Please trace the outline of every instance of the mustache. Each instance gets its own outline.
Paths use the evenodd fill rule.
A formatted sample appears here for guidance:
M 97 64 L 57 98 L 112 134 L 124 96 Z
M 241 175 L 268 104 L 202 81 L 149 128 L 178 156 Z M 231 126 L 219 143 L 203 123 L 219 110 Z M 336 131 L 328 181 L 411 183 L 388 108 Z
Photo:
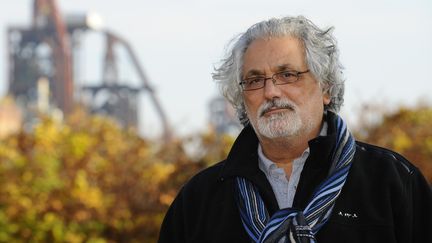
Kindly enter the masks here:
M 260 117 L 264 115 L 264 114 L 268 112 L 272 109 L 276 108 L 287 109 L 294 111 L 296 110 L 296 108 L 295 104 L 291 101 L 287 99 L 272 99 L 271 101 L 267 101 L 259 107 L 258 113 Z

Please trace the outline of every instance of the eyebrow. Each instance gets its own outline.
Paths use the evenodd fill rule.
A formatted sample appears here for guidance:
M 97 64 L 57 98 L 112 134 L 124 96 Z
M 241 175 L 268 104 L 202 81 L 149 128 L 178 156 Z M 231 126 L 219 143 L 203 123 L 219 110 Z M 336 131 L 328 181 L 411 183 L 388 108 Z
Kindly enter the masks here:
M 244 77 L 247 78 L 245 77 L 256 76 L 261 76 L 265 75 L 265 73 L 256 69 L 251 69 L 253 70 L 249 70 L 243 77 Z
M 277 72 L 289 70 L 294 70 L 295 68 L 290 64 L 280 64 L 282 65 L 278 65 L 276 69 L 277 71 Z
M 248 71 L 243 77 L 258 76 L 264 76 L 265 74 L 264 72 L 256 69 L 252 69 Z M 295 70 L 295 68 L 290 64 L 283 64 L 276 66 L 276 72 L 279 72 L 289 70 Z

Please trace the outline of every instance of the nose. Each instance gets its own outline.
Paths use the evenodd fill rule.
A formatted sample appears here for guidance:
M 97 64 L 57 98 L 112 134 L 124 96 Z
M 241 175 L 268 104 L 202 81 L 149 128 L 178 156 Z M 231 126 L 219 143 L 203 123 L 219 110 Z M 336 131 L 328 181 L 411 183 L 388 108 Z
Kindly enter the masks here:
M 264 95 L 266 99 L 270 100 L 275 98 L 279 98 L 281 97 L 281 93 L 280 86 L 275 84 L 275 81 L 271 78 L 267 78 L 264 85 Z

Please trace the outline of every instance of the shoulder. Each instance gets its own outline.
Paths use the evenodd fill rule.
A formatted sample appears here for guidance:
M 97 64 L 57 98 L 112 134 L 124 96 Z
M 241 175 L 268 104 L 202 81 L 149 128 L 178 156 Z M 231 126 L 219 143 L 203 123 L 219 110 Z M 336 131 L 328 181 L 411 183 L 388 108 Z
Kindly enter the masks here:
M 212 190 L 217 184 L 220 172 L 226 162 L 222 161 L 199 172 L 185 183 L 170 206 L 164 219 L 162 224 L 159 242 L 189 242 L 191 236 L 196 234 L 196 230 L 201 221 L 201 216 L 207 214 L 213 200 Z
M 362 159 L 367 159 L 370 161 L 374 161 L 374 163 L 380 163 L 384 166 L 385 165 L 395 167 L 403 171 L 403 173 L 412 174 L 418 171 L 417 167 L 416 167 L 409 161 L 397 152 L 378 146 L 358 141 L 356 141 L 356 150 L 358 154 L 360 154 Z
M 225 159 L 209 167 L 202 170 L 188 180 L 181 190 L 181 193 L 185 194 L 189 194 L 204 193 L 210 189 L 216 186 L 220 181 L 220 175 L 223 168 L 225 164 Z
M 226 161 L 224 160 L 202 170 L 192 177 L 188 182 L 188 184 L 192 184 L 201 183 L 204 181 L 210 182 L 217 181 L 224 166 Z
M 223 183 L 220 179 L 220 173 L 225 163 L 226 162 L 222 161 L 201 171 L 196 174 L 190 180 L 185 183 L 178 193 L 171 206 L 171 211 L 176 212 L 180 211 L 184 213 L 184 217 L 194 221 L 199 219 L 191 219 L 201 215 L 215 206 L 217 202 L 224 199 L 227 195 L 227 189 L 223 186 L 227 183 Z
M 410 186 L 412 180 L 416 180 L 423 177 L 419 169 L 403 156 L 396 152 L 379 146 L 357 141 L 356 144 L 356 153 L 354 159 L 353 167 L 356 168 L 355 171 L 363 172 L 362 175 L 369 180 L 375 180 L 382 183 L 387 182 L 406 188 Z

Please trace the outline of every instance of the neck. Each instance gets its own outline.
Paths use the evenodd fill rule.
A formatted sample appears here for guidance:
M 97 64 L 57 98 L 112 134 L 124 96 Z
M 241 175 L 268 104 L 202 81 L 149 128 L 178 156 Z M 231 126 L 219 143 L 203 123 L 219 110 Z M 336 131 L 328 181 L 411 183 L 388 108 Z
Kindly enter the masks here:
M 301 155 L 308 147 L 307 141 L 301 141 L 293 139 L 294 140 L 283 138 L 274 139 L 260 138 L 260 143 L 262 147 L 262 150 L 265 156 L 273 162 L 278 164 L 285 163 L 290 163 L 296 158 L 300 157 Z

